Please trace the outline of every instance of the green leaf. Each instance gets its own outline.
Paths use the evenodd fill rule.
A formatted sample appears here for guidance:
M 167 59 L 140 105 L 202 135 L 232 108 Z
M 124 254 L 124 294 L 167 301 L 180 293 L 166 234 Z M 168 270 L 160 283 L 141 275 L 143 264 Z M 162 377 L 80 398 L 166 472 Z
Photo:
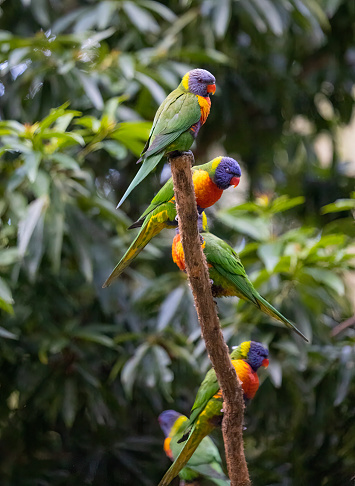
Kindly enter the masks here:
M 232 228 L 240 233 L 245 234 L 256 240 L 260 241 L 264 241 L 269 239 L 270 235 L 270 229 L 269 222 L 260 218 L 256 218 L 255 216 L 249 216 L 239 212 L 233 208 L 226 211 L 224 210 L 217 213 L 220 220 L 228 226 Z
M 283 245 L 281 241 L 277 241 L 270 243 L 265 243 L 261 244 L 257 250 L 257 253 L 263 262 L 268 272 L 272 272 L 279 261 L 281 256 Z
M 127 395 L 131 398 L 134 383 L 136 379 L 137 374 L 140 363 L 144 356 L 147 352 L 149 348 L 149 344 L 145 343 L 139 346 L 136 350 L 134 354 L 126 363 L 123 368 L 121 375 L 121 381 Z
M 13 304 L 14 302 L 11 291 L 8 285 L 3 278 L 0 277 L 0 299 L 4 302 L 8 304 Z
M 345 292 L 344 281 L 333 272 L 329 270 L 322 268 L 309 267 L 305 267 L 302 270 L 305 274 L 309 275 L 317 281 L 324 284 L 336 292 L 338 295 L 343 296 Z
M 152 15 L 131 1 L 122 2 L 123 9 L 132 23 L 139 31 L 144 32 L 158 33 L 160 30 L 159 24 L 156 21 Z
M 280 388 L 282 383 L 282 367 L 279 361 L 272 359 L 271 359 L 267 370 L 271 380 L 275 387 L 276 388 Z
M 321 214 L 325 214 L 337 212 L 350 210 L 355 209 L 355 199 L 338 199 L 338 200 L 321 208 Z
M 63 419 L 65 424 L 67 428 L 71 428 L 73 424 L 75 419 L 78 406 L 77 386 L 74 380 L 68 377 L 65 382 L 64 391 L 63 403 L 62 408 Z
M 31 152 L 25 154 L 24 157 L 25 162 L 24 167 L 25 170 L 28 178 L 30 182 L 34 182 L 37 176 L 39 165 L 41 161 L 43 155 L 39 152 Z
M 305 197 L 303 196 L 296 197 L 291 199 L 287 196 L 281 196 L 273 201 L 271 205 L 270 211 L 274 214 L 285 211 L 292 208 L 302 204 L 305 202 Z
M 72 334 L 73 337 L 78 339 L 95 343 L 102 345 L 106 347 L 112 348 L 116 347 L 116 345 L 113 339 L 107 336 L 94 331 L 87 327 L 86 327 L 82 329 L 75 330 Z
M 18 336 L 11 332 L 1 326 L 0 327 L 0 337 L 6 339 L 18 340 Z M 0 303 L 0 308 L 1 306 L 1 302 Z M 1 301 L 1 297 L 0 300 Z
M 80 167 L 77 161 L 72 157 L 66 154 L 62 153 L 54 153 L 49 156 L 51 160 L 55 161 L 56 162 L 64 169 L 68 169 L 76 171 L 76 170 L 80 170 Z
M 104 106 L 104 102 L 100 91 L 97 84 L 93 78 L 83 73 L 82 71 L 76 70 L 76 73 L 83 87 L 85 92 L 88 97 L 92 102 L 96 109 L 102 110 Z
M 16 262 L 18 261 L 19 257 L 17 248 L 6 248 L 0 250 L 0 267 L 3 267 L 11 265 Z
M 170 322 L 179 308 L 183 297 L 185 293 L 185 287 L 181 286 L 173 290 L 167 297 L 161 305 L 157 323 L 157 330 L 162 331 Z
M 45 211 L 48 205 L 48 196 L 42 196 L 29 204 L 25 218 L 20 221 L 18 228 L 18 249 L 19 255 L 22 259 L 25 254 L 31 238 L 43 212 Z

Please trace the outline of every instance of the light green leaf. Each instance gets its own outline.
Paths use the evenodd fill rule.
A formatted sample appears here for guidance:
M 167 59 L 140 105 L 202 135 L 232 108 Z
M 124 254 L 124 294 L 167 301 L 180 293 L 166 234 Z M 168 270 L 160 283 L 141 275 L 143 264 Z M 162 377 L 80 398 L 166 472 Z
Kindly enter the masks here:
M 150 346 L 146 343 L 141 344 L 136 350 L 134 355 L 127 361 L 123 368 L 121 375 L 121 380 L 126 393 L 130 397 L 132 396 L 132 392 L 134 383 L 138 372 L 139 365 L 144 356 L 148 350 Z
M 257 250 L 257 253 L 263 262 L 266 268 L 270 272 L 272 272 L 279 261 L 281 256 L 282 248 L 283 246 L 281 241 L 276 241 L 274 242 L 261 244 Z
M 218 216 L 222 222 L 223 222 L 228 226 L 234 229 L 240 233 L 245 234 L 256 240 L 260 241 L 264 241 L 269 239 L 270 235 L 270 227 L 269 222 L 260 218 L 256 218 L 255 216 L 250 216 L 243 214 L 237 211 L 232 209 L 232 210 L 218 212 Z
M 26 252 L 29 243 L 33 233 L 40 219 L 42 212 L 45 211 L 48 205 L 48 196 L 42 196 L 29 204 L 27 212 L 25 218 L 20 221 L 18 231 L 18 249 L 19 255 L 22 259 Z
M 72 157 L 66 154 L 62 153 L 54 153 L 50 155 L 51 159 L 59 164 L 62 168 L 77 171 L 75 170 L 80 170 L 80 167 L 77 161 Z
M 311 276 L 317 281 L 324 284 L 334 290 L 338 295 L 343 296 L 345 292 L 344 281 L 335 273 L 325 268 L 306 267 L 302 269 L 304 273 Z
M 0 277 L 0 299 L 2 299 L 5 303 L 9 304 L 13 304 L 14 302 L 11 291 L 8 285 L 3 278 Z
M 29 152 L 24 155 L 24 162 L 25 160 L 24 168 L 26 172 L 28 179 L 32 184 L 35 180 L 37 176 L 39 165 L 41 161 L 43 155 L 39 152 Z
M 160 29 L 159 25 L 151 14 L 146 11 L 146 10 L 139 7 L 132 1 L 123 1 L 122 5 L 125 12 L 132 23 L 139 31 L 143 32 L 147 32 L 158 33 Z
M 321 214 L 325 214 L 337 212 L 350 210 L 355 209 L 355 199 L 338 199 L 338 200 L 321 208 Z
M 175 289 L 169 294 L 162 304 L 160 310 L 158 317 L 157 326 L 158 331 L 163 330 L 170 322 L 179 308 L 182 299 L 185 293 L 185 287 L 182 286 Z
M 273 214 L 286 211 L 287 210 L 302 204 L 306 201 L 304 196 L 299 196 L 291 199 L 287 196 L 281 196 L 273 201 L 270 209 Z

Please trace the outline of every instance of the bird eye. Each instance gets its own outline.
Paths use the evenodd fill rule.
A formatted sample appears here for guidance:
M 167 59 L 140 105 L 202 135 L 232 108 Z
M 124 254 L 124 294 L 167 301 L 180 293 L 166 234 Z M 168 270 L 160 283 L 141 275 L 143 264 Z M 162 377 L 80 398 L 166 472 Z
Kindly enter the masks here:
M 226 173 L 230 173 L 230 169 L 228 168 L 225 169 Z

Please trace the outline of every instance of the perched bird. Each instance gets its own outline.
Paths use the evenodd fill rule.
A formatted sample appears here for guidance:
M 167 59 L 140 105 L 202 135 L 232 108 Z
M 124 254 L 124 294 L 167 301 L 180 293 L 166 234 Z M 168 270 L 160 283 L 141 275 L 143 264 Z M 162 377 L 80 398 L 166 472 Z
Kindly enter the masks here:
M 209 232 L 202 232 L 201 236 L 203 240 L 202 247 L 205 254 L 212 286 L 212 293 L 214 297 L 236 296 L 252 303 L 263 312 L 268 315 L 283 323 L 294 331 L 308 342 L 308 340 L 293 324 L 259 294 L 248 277 L 237 253 L 226 242 Z M 173 260 L 181 270 L 185 271 L 185 259 L 179 232 L 174 237 L 172 248 L 172 254 Z
M 173 182 L 171 177 L 153 199 L 151 203 L 138 220 L 129 229 L 140 227 L 142 228 L 128 249 L 105 282 L 103 288 L 108 287 L 123 271 L 148 243 L 154 237 L 165 228 L 175 228 L 177 227 Z M 224 190 L 232 186 L 237 187 L 240 181 L 241 174 L 241 170 L 237 161 L 232 158 L 228 157 L 219 156 L 207 163 L 192 168 L 192 176 L 198 209 L 200 213 L 205 209 L 213 205 L 221 196 Z
M 188 430 L 178 442 L 179 443 L 186 441 L 183 447 L 173 463 L 160 482 L 158 486 L 167 486 L 180 472 L 186 465 L 204 437 L 210 434 L 213 429 L 221 424 L 223 413 L 223 399 L 214 369 L 210 369 L 207 373 L 197 393 L 195 401 L 188 422 L 185 422 L 185 431 Z M 251 341 L 247 341 L 242 343 L 231 353 L 230 357 L 238 377 L 242 383 L 245 401 L 253 398 L 259 386 L 259 380 L 257 374 L 257 370 L 262 366 L 267 367 L 269 363 L 268 356 L 268 350 L 258 342 Z
M 189 150 L 201 127 L 205 122 L 209 114 L 211 105 L 210 94 L 215 94 L 215 77 L 209 72 L 203 69 L 193 69 L 184 75 L 178 87 L 170 93 L 157 110 L 149 137 L 138 162 L 143 162 L 141 167 L 118 204 L 118 208 L 131 192 L 156 166 L 164 156 L 171 152 Z
M 206 436 L 200 443 L 192 456 L 184 468 L 180 470 L 179 475 L 181 479 L 187 482 L 191 482 L 197 478 L 202 477 L 211 481 L 220 486 L 226 486 L 230 485 L 230 481 L 225 475 L 222 468 L 222 461 L 218 449 L 210 438 Z M 188 421 L 187 417 L 173 410 L 166 410 L 159 415 L 159 423 L 165 435 L 164 450 L 167 456 L 173 461 L 177 457 L 184 446 L 177 442 L 185 428 Z

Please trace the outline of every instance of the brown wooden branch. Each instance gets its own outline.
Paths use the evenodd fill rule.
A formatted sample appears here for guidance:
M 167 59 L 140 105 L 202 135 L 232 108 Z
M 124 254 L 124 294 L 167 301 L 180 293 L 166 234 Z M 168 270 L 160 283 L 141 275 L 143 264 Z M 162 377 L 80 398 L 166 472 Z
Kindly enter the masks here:
M 351 317 L 337 325 L 331 332 L 331 336 L 333 337 L 335 336 L 349 327 L 353 325 L 355 325 L 355 315 Z
M 232 486 L 250 486 L 249 474 L 244 454 L 243 436 L 242 432 L 244 411 L 243 391 L 229 356 L 229 351 L 224 339 L 220 326 L 215 304 L 213 300 L 208 270 L 205 257 L 201 247 L 197 224 L 197 209 L 192 180 L 191 168 L 193 161 L 193 153 L 185 152 L 178 156 L 169 158 L 173 180 L 180 233 L 185 256 L 186 269 L 192 291 L 203 338 L 205 342 L 207 352 L 215 370 L 218 381 L 223 394 L 224 402 L 223 406 L 224 412 L 222 428 L 228 471 Z

